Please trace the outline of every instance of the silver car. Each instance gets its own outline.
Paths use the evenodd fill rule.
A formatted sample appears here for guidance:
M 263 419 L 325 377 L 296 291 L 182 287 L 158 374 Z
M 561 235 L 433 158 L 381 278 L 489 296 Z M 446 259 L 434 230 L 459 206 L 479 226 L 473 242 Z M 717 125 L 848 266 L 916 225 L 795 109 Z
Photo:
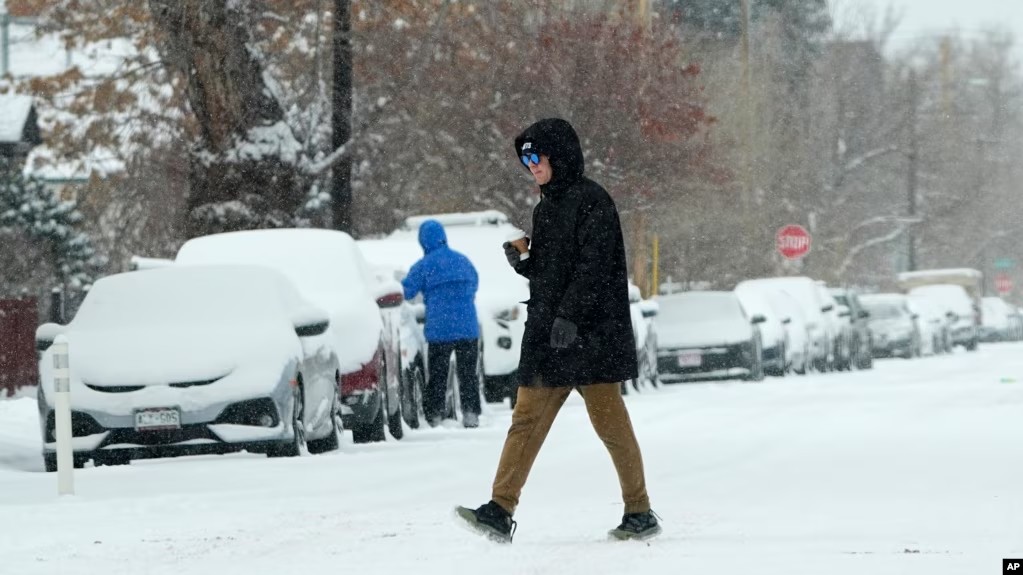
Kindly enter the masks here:
M 103 277 L 93 287 L 69 325 L 44 324 L 37 331 L 37 347 L 42 351 L 38 402 L 46 470 L 56 471 L 54 360 L 54 340 L 63 335 L 69 351 L 74 466 L 80 467 L 90 459 L 96 464 L 124 464 L 135 458 L 232 452 L 242 449 L 274 456 L 296 456 L 306 449 L 314 454 L 338 448 L 339 409 L 336 380 L 338 361 L 322 337 L 328 326 L 326 313 L 306 302 L 284 276 L 267 268 L 240 266 L 170 267 Z

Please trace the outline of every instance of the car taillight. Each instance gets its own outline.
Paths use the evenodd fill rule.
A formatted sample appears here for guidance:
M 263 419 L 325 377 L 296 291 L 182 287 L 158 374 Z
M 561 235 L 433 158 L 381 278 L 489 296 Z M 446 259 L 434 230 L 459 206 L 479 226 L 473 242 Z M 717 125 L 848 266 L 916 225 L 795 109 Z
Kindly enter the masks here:
M 392 308 L 400 306 L 404 301 L 403 293 L 388 293 L 376 299 L 379 308 Z
M 376 389 L 379 379 L 379 368 L 381 357 L 381 351 L 378 349 L 370 362 L 364 365 L 359 370 L 341 375 L 341 392 L 342 396 L 350 395 L 356 391 L 360 391 Z

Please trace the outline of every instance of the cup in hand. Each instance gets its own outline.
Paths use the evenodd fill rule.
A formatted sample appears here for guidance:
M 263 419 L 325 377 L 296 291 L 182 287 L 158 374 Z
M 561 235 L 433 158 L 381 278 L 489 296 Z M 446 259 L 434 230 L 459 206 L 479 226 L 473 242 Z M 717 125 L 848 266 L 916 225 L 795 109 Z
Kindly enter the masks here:
M 507 241 L 509 243 L 519 252 L 520 261 L 523 260 L 528 259 L 529 255 L 528 239 L 526 233 L 522 230 L 517 230 L 508 236 Z

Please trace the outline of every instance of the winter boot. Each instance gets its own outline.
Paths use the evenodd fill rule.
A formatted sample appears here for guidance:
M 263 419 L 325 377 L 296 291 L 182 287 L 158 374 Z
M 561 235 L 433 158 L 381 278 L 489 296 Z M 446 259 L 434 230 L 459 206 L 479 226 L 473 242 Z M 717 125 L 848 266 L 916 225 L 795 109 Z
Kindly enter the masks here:
M 493 500 L 474 510 L 460 506 L 455 509 L 456 515 L 467 523 L 469 527 L 478 533 L 486 536 L 494 541 L 502 543 L 511 543 L 517 524 L 509 513 Z
M 477 428 L 479 425 L 479 418 L 478 414 L 472 413 L 471 412 L 463 414 L 463 426 L 466 428 Z
M 658 522 L 659 517 L 652 510 L 641 513 L 628 513 L 623 516 L 622 522 L 616 529 L 609 531 L 609 536 L 616 539 L 623 540 L 635 539 L 640 540 L 649 538 L 655 536 L 661 532 L 661 528 Z

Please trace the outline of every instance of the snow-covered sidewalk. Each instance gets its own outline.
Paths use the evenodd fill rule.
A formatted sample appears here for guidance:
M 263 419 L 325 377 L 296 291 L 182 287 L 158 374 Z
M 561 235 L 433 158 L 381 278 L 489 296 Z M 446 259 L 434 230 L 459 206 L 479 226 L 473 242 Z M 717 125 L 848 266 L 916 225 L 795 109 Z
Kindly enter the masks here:
M 342 452 L 292 461 L 244 455 L 137 462 L 125 467 L 84 469 L 76 472 L 77 496 L 57 499 L 55 475 L 41 473 L 35 405 L 31 399 L 0 402 L 0 573 L 150 574 L 411 573 L 571 573 L 954 574 L 999 573 L 1002 557 L 1023 557 L 1023 345 L 986 345 L 979 352 L 911 361 L 882 361 L 874 371 L 771 379 L 759 384 L 727 383 L 675 385 L 627 398 L 643 449 L 654 508 L 664 519 L 665 534 L 649 543 L 611 543 L 604 533 L 621 519 L 617 485 L 609 459 L 590 427 L 580 399 L 573 395 L 555 425 L 524 492 L 515 544 L 501 547 L 462 530 L 450 518 L 453 505 L 484 503 L 510 415 L 507 409 L 491 409 L 479 430 L 441 429 L 410 432 L 405 440 L 381 445 L 344 445 Z

